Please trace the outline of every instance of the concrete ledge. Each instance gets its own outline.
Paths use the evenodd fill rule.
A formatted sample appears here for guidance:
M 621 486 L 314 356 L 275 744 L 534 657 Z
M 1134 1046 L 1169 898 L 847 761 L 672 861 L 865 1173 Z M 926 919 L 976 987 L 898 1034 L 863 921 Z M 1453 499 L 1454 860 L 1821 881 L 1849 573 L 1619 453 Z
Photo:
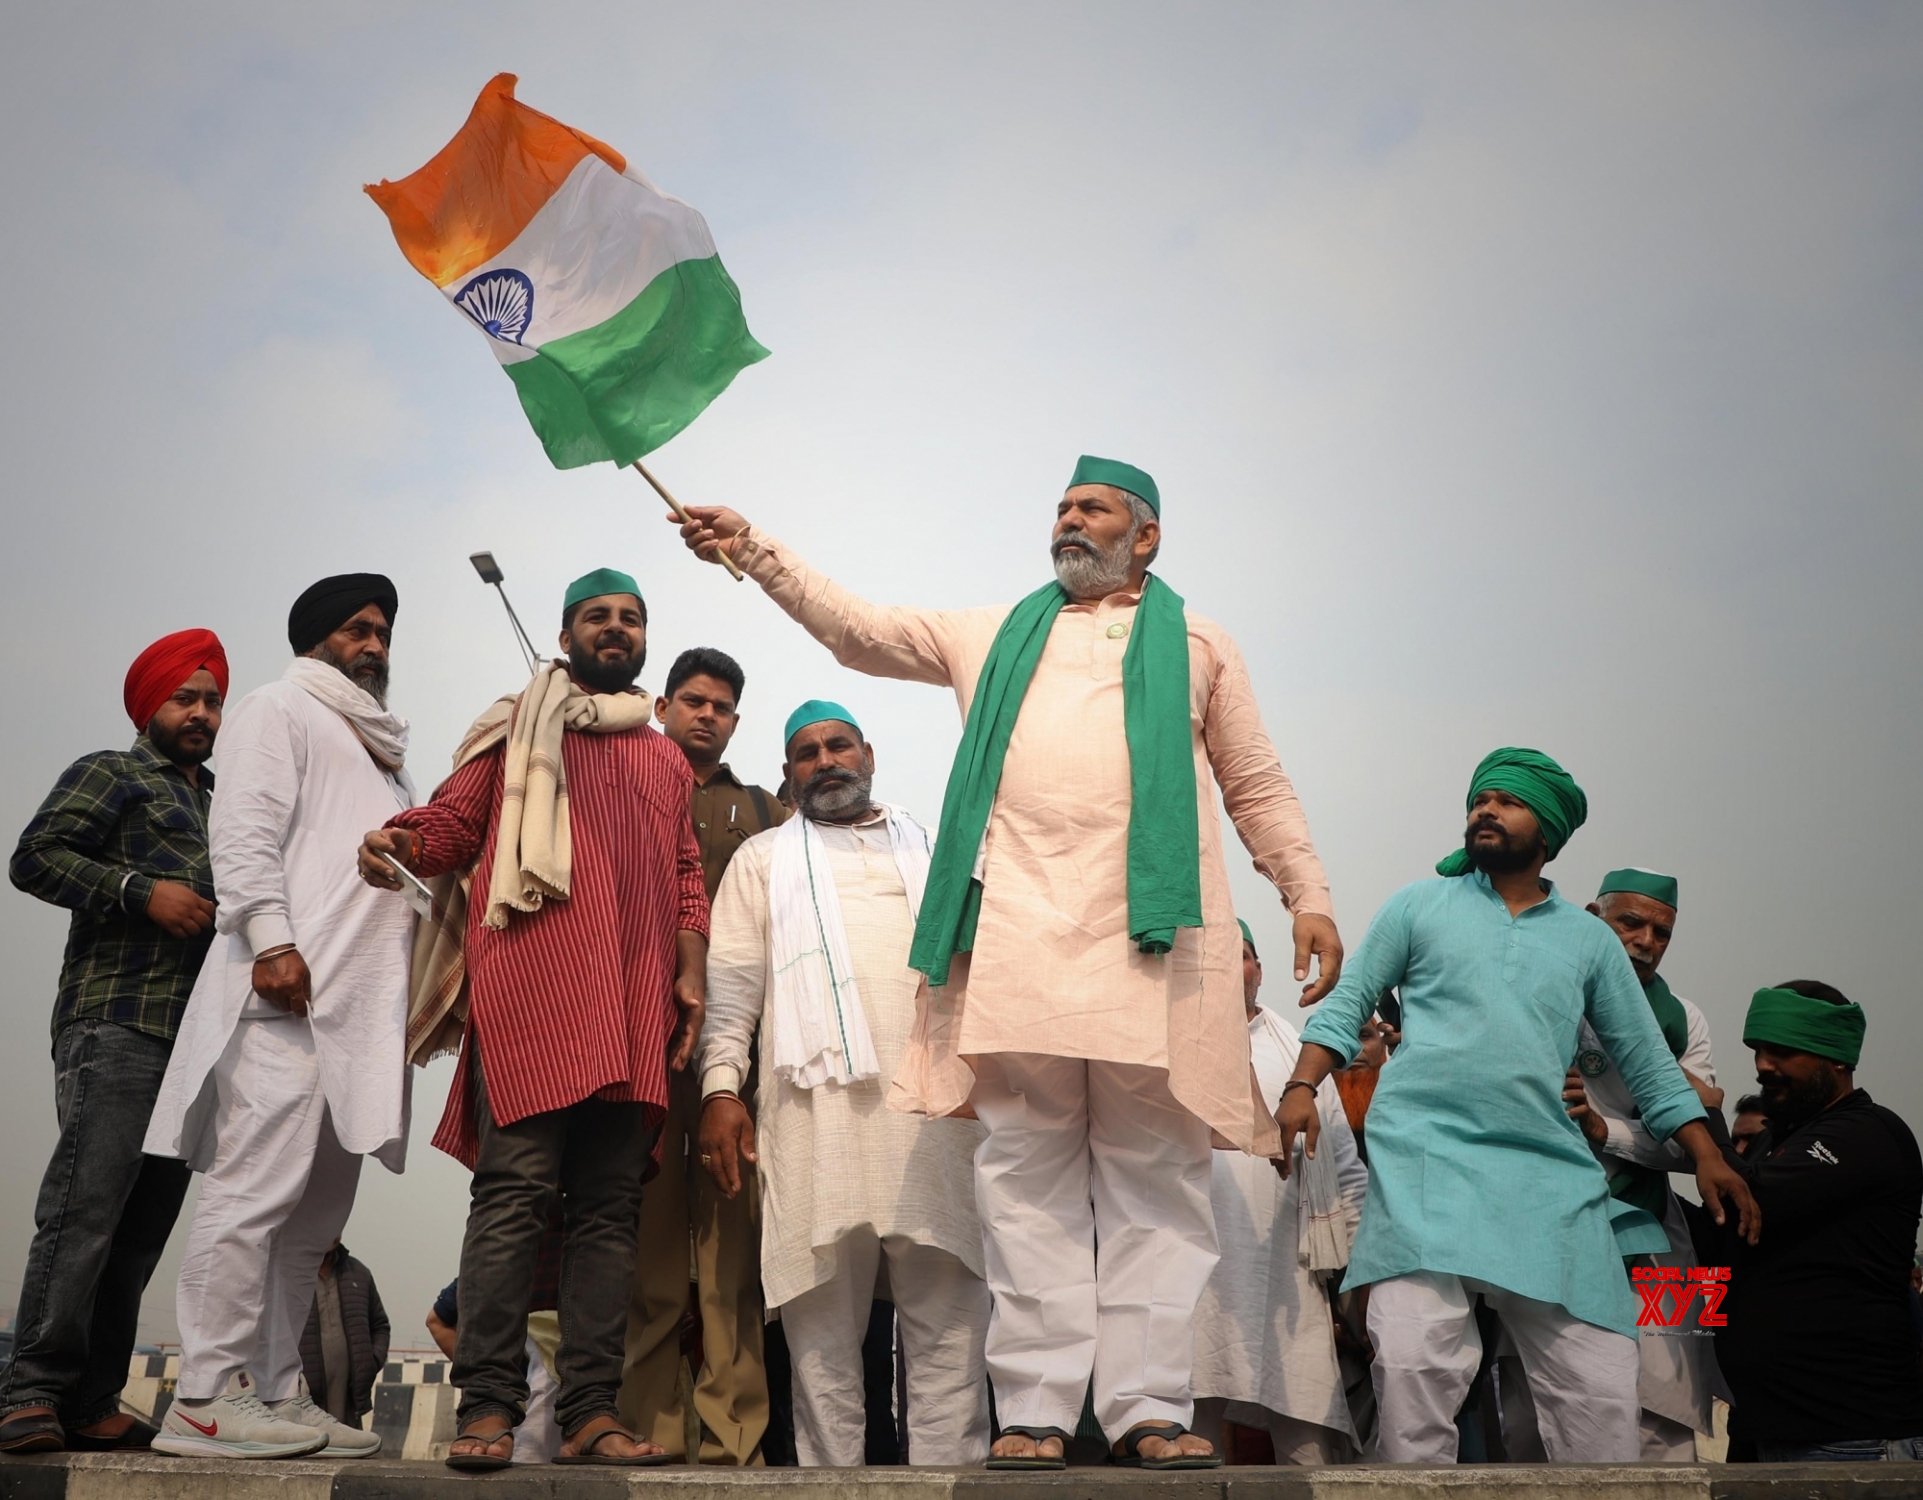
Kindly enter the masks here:
M 52 1455 L 0 1460 L 0 1500 L 448 1500 L 479 1495 L 485 1500 L 1486 1500 L 1600 1496 L 1607 1500 L 1913 1500 L 1923 1495 L 1923 1464 L 1737 1466 L 1707 1465 L 1585 1466 L 1258 1468 L 1143 1473 L 1100 1467 L 1045 1474 L 894 1468 L 835 1470 L 630 1469 L 523 1465 L 495 1475 L 462 1475 L 433 1462 L 364 1460 L 227 1461 L 142 1455 Z

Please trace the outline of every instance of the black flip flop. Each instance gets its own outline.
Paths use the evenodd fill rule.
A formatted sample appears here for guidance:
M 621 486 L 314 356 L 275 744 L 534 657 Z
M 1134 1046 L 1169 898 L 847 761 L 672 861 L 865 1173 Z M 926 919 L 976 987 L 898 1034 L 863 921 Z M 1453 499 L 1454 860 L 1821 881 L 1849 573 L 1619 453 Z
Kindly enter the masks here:
M 17 1414 L 0 1421 L 0 1453 L 19 1454 L 60 1451 L 67 1447 L 66 1433 L 57 1416 L 50 1412 L 42 1414 Z
M 1044 1455 L 989 1457 L 984 1467 L 991 1470 L 1056 1471 L 1066 1469 L 1065 1451 L 1072 1435 L 1058 1427 L 1039 1427 L 1011 1425 L 1001 1428 L 1001 1436 L 1014 1435 L 1028 1437 L 1039 1445 L 1044 1439 L 1055 1438 L 1063 1444 L 1064 1455 L 1052 1457 Z
M 1212 1469 L 1223 1466 L 1223 1458 L 1218 1452 L 1205 1455 L 1180 1453 L 1157 1459 L 1143 1458 L 1140 1453 L 1140 1444 L 1144 1439 L 1153 1438 L 1172 1443 L 1191 1431 L 1177 1422 L 1141 1425 L 1127 1432 L 1111 1454 L 1111 1462 L 1118 1466 L 1152 1470 Z

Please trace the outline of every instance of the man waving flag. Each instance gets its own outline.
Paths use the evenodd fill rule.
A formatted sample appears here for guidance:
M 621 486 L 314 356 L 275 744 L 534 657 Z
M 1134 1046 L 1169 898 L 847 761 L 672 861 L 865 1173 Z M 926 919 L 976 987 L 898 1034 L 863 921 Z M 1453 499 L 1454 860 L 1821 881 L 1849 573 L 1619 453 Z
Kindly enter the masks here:
M 626 466 L 665 443 L 695 419 L 743 368 L 768 354 L 747 330 L 738 290 L 721 263 L 707 225 L 695 209 L 659 191 L 611 147 L 515 100 L 515 76 L 504 72 L 486 84 L 461 130 L 430 162 L 403 179 L 365 189 L 386 214 L 403 253 L 483 335 L 513 382 L 525 411 L 554 466 L 568 469 L 604 460 Z

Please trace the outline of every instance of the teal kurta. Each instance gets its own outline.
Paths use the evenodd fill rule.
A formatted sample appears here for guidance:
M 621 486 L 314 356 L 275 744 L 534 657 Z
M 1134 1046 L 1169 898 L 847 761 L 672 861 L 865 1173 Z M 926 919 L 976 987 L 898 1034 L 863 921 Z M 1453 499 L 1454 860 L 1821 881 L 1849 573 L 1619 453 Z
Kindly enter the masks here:
M 1636 1337 L 1636 1307 L 1612 1228 L 1607 1179 L 1561 1100 L 1564 1078 L 1578 1048 L 1578 1022 L 1588 1019 L 1628 1086 L 1651 1133 L 1660 1141 L 1705 1111 L 1666 1045 L 1619 939 L 1606 924 L 1554 894 L 1515 918 L 1482 873 L 1410 884 L 1389 898 L 1301 1038 L 1351 1058 L 1360 1028 L 1386 988 L 1401 988 L 1403 1040 L 1383 1072 L 1366 1121 L 1370 1182 L 1345 1288 L 1419 1271 L 1458 1274 L 1560 1306 L 1581 1321 Z

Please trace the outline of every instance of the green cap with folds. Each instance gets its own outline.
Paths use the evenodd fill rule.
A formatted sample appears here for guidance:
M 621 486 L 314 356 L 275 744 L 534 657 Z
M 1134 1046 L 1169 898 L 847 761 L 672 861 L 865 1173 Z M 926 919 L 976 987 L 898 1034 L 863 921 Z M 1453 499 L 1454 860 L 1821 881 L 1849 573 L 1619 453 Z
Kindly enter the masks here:
M 1642 895 L 1675 909 L 1678 909 L 1678 882 L 1674 876 L 1636 867 L 1630 867 L 1611 871 L 1605 875 L 1597 892 L 1598 898 L 1615 893 L 1629 893 Z
M 1083 454 L 1079 459 L 1068 487 L 1089 484 L 1107 485 L 1121 489 L 1142 499 L 1160 519 L 1159 491 L 1153 478 L 1144 471 L 1124 462 Z
M 784 747 L 792 740 L 798 731 L 813 724 L 826 721 L 846 722 L 859 735 L 861 731 L 858 722 L 848 710 L 838 703 L 829 700 L 811 699 L 798 706 L 787 719 L 783 734 Z
M 1238 925 L 1243 940 L 1254 954 L 1259 958 L 1259 952 L 1251 930 L 1245 920 L 1238 918 Z
M 569 585 L 564 596 L 563 612 L 570 610 L 585 600 L 606 595 L 631 594 L 639 600 L 642 596 L 638 584 L 630 574 L 613 568 L 599 568 L 582 576 Z

